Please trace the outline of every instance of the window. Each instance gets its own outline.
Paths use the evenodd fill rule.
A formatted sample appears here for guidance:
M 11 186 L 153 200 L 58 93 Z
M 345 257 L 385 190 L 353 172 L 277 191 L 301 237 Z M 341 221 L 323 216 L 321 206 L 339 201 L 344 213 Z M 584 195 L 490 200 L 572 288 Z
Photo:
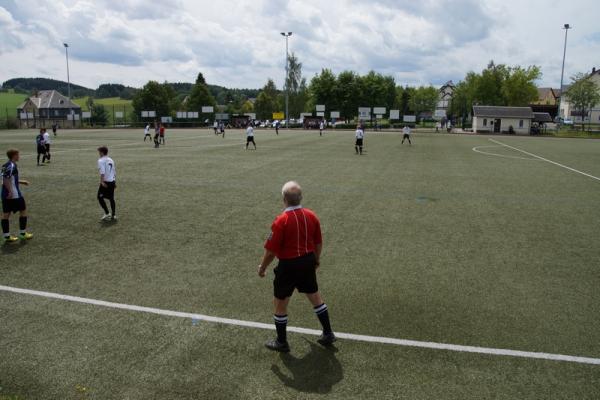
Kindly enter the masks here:
M 488 123 L 487 119 L 484 119 L 483 122 L 483 126 L 486 127 L 487 127 L 487 121 Z
M 519 123 L 519 128 L 523 128 L 524 126 L 524 120 L 520 120 Z

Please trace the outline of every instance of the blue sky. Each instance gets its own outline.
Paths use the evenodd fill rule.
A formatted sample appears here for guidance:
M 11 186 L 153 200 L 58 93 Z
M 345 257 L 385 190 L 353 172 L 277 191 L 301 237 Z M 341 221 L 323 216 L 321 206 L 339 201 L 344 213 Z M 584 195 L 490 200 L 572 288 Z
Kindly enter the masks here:
M 285 56 L 285 42 L 278 32 L 293 31 L 289 49 L 295 52 L 304 66 L 304 74 L 308 80 L 324 67 L 338 72 L 348 69 L 363 73 L 373 70 L 394 76 L 398 83 L 414 85 L 441 84 L 451 79 L 458 81 L 470 70 L 480 71 L 490 60 L 511 65 L 540 65 L 544 75 L 539 84 L 558 87 L 560 79 L 564 22 L 575 26 L 570 32 L 566 76 L 600 67 L 600 2 L 589 0 L 557 1 L 473 0 L 374 0 L 370 1 L 348 0 L 249 0 L 231 1 L 179 0 L 145 1 L 140 0 L 52 1 L 26 0 L 0 0 L 0 82 L 15 77 L 43 77 L 66 79 L 63 41 L 70 44 L 71 80 L 91 88 L 110 81 L 139 87 L 151 79 L 162 81 L 193 81 L 200 70 L 210 83 L 233 87 L 261 87 L 271 77 L 281 86 Z

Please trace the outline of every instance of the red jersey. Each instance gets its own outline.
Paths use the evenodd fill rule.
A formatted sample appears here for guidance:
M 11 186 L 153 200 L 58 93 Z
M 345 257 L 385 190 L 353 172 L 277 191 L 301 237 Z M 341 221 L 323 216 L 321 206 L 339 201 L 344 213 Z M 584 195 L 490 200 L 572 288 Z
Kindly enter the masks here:
M 165 130 L 165 128 L 164 127 L 160 127 L 160 128 L 159 132 L 160 136 L 164 136 Z
M 291 259 L 304 256 L 310 253 L 315 252 L 316 246 L 322 244 L 322 239 L 319 219 L 314 212 L 308 209 L 299 207 L 289 207 L 281 214 L 274 221 L 271 228 L 271 233 L 264 246 L 268 250 L 276 254 L 278 259 Z

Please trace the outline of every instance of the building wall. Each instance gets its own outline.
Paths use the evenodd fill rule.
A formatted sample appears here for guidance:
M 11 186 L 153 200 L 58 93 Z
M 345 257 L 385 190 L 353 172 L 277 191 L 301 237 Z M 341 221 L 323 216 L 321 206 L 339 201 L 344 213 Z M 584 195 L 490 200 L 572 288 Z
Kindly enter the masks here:
M 531 123 L 531 119 L 523 119 L 523 126 L 521 129 L 519 126 L 521 119 L 505 118 L 500 118 L 501 122 L 500 129 L 501 133 L 505 133 L 509 131 L 509 128 L 512 124 L 515 133 L 520 134 L 530 134 Z M 494 130 L 493 122 L 497 118 L 481 117 L 473 117 L 473 131 L 483 133 L 492 133 Z

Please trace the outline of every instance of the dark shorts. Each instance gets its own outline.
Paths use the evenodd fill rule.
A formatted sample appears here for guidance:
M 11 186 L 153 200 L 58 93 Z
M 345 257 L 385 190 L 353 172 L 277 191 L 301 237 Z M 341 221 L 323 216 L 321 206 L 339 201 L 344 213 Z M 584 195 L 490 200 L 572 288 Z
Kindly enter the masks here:
M 114 193 L 116 186 L 116 182 L 106 182 L 106 187 L 100 185 L 98 191 L 98 198 L 114 199 Z
M 250 142 L 254 143 L 254 137 L 252 136 L 248 136 L 247 139 L 247 143 L 251 143 Z
M 45 154 L 46 152 L 46 147 L 42 145 L 38 145 L 40 146 L 37 146 L 37 154 Z
M 2 199 L 2 203 L 3 213 L 15 213 L 26 210 L 26 205 L 25 201 L 23 197 L 21 197 L 17 199 Z
M 280 260 L 278 265 L 275 269 L 275 278 L 273 282 L 275 297 L 282 300 L 293 295 L 295 288 L 301 293 L 311 294 L 318 292 L 318 286 L 316 276 L 316 257 L 314 253 L 311 253 L 298 258 L 284 260 Z
M 50 144 L 45 144 L 45 149 L 48 153 L 50 150 Z
M 356 144 L 354 145 L 359 146 L 363 146 L 363 139 L 358 139 L 357 137 L 356 142 Z
M 403 140 L 406 139 L 410 139 L 410 135 L 408 134 L 404 134 L 403 136 Z

